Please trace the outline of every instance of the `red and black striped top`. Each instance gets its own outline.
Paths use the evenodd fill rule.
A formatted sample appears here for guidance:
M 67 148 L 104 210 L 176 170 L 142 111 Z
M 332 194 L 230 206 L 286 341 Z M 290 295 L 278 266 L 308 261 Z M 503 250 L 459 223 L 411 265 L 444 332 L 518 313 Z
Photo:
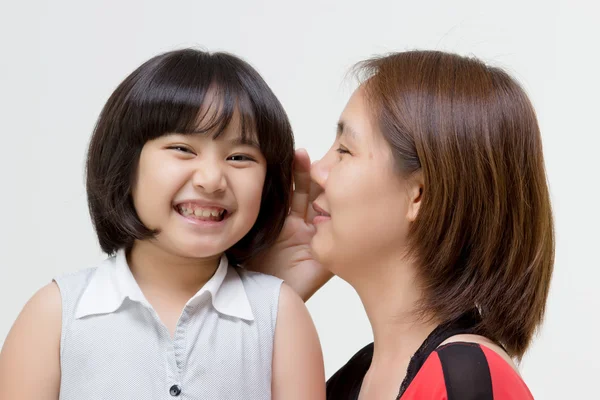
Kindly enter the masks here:
M 404 400 L 430 399 L 435 400 L 528 400 L 533 398 L 529 390 L 517 372 L 499 355 L 491 349 L 476 343 L 455 342 L 439 347 L 430 355 L 404 393 L 400 398 Z
M 430 335 L 412 358 L 408 368 L 405 380 L 403 381 L 396 399 L 409 400 L 529 400 L 534 398 L 519 374 L 496 352 L 480 344 L 467 342 L 455 342 L 439 346 L 449 337 L 464 333 L 473 333 L 472 327 L 476 325 L 478 319 L 472 315 L 466 315 L 456 321 L 439 327 Z M 369 368 L 373 354 L 373 344 L 371 343 L 356 354 L 334 375 L 327 381 L 327 400 L 357 400 L 364 377 Z

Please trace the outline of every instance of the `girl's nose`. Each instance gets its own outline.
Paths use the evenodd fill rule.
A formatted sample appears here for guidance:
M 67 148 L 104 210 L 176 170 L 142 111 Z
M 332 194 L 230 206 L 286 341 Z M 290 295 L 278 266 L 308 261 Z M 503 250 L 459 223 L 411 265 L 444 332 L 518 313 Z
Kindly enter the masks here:
M 203 189 L 206 193 L 212 193 L 224 191 L 226 187 L 226 181 L 225 176 L 220 166 L 213 163 L 206 162 L 199 165 L 192 178 L 192 182 L 195 187 Z

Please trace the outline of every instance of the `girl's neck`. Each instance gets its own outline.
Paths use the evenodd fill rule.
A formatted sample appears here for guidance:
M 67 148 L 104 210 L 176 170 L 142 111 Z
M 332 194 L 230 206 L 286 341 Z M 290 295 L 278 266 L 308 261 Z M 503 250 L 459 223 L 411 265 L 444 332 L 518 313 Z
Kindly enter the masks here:
M 171 296 L 175 298 L 188 300 L 202 288 L 214 274 L 219 264 L 221 255 L 217 255 L 203 259 L 182 257 L 167 250 L 150 240 L 136 241 L 127 255 L 128 264 L 133 275 L 145 295 L 159 292 L 163 296 Z

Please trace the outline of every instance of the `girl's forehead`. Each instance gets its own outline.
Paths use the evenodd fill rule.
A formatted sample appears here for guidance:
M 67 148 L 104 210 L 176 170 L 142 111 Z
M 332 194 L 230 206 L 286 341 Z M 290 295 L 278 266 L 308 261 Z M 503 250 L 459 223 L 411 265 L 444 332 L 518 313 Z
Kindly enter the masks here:
M 183 133 L 201 138 L 211 137 L 213 140 L 225 142 L 236 145 L 251 145 L 259 147 L 259 138 L 254 125 L 253 121 L 244 120 L 243 116 L 238 112 L 234 112 L 227 121 L 225 116 L 214 113 L 212 118 L 207 117 L 200 120 L 196 127 L 189 131 Z
M 247 99 L 239 98 L 231 98 L 217 94 L 213 89 L 207 93 L 193 121 L 190 121 L 191 128 L 186 133 L 211 135 L 214 139 L 223 138 L 228 140 L 251 141 L 258 142 L 258 136 L 256 128 L 256 123 L 253 109 L 248 103 Z

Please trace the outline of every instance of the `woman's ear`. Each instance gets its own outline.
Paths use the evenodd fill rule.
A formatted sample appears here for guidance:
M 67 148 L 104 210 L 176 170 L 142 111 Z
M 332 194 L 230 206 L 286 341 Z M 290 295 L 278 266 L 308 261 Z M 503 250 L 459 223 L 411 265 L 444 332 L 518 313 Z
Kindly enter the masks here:
M 418 215 L 423 196 L 424 185 L 423 180 L 423 176 L 421 172 L 416 172 L 408 181 L 408 196 L 407 217 L 410 222 L 414 222 Z

